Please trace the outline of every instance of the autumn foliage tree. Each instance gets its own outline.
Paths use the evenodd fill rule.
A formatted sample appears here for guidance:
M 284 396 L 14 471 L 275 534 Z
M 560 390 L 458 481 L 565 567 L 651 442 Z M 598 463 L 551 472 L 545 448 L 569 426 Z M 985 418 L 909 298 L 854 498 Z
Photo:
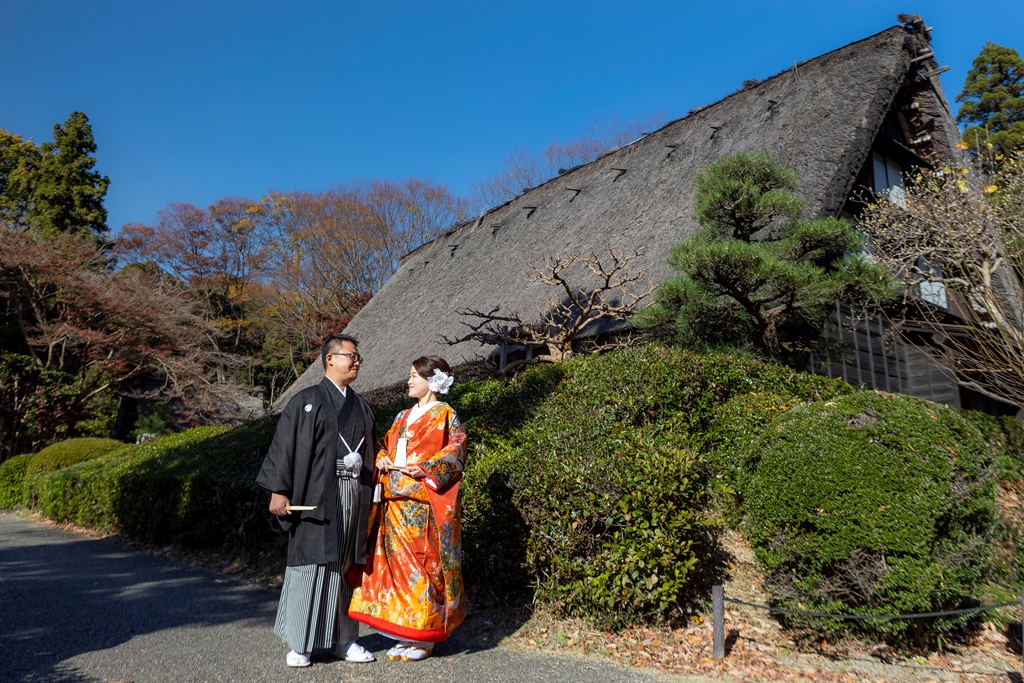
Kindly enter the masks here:
M 151 264 L 170 275 L 185 287 L 189 297 L 198 304 L 197 311 L 220 333 L 207 338 L 213 349 L 235 353 L 249 352 L 253 341 L 246 336 L 252 326 L 250 300 L 252 284 L 265 278 L 272 252 L 271 235 L 262 213 L 252 201 L 236 198 L 224 198 L 203 209 L 184 203 L 173 203 L 158 212 L 158 221 L 153 225 L 130 223 L 123 227 L 115 243 L 115 254 L 125 264 Z
M 271 230 L 271 253 L 265 282 L 261 286 L 261 310 L 270 327 L 271 337 L 284 343 L 291 358 L 305 356 L 304 350 L 317 347 L 324 336 L 341 329 L 398 268 L 401 256 L 429 241 L 466 216 L 466 202 L 452 194 L 446 186 L 419 179 L 400 181 L 378 180 L 339 185 L 320 192 L 270 193 L 259 205 Z M 292 361 L 296 377 L 302 368 Z
M 186 397 L 192 410 L 212 417 L 216 410 L 215 394 L 219 389 L 211 370 L 232 360 L 209 346 L 207 340 L 216 333 L 202 317 L 195 314 L 177 282 L 146 269 L 132 266 L 113 272 L 109 255 L 89 236 L 59 236 L 48 242 L 32 232 L 0 227 L 0 295 L 6 317 L 13 319 L 21 336 L 21 348 L 37 368 L 70 377 L 75 389 L 74 402 L 81 406 L 103 392 L 132 396 Z
M 339 185 L 320 192 L 270 193 L 259 201 L 233 198 L 221 200 L 204 209 L 187 204 L 172 204 L 159 212 L 156 223 L 125 225 L 115 244 L 115 253 L 122 262 L 162 271 L 182 285 L 217 335 L 208 340 L 215 349 L 247 357 L 245 382 L 269 386 L 272 395 L 278 387 L 302 373 L 312 351 L 327 334 L 340 331 L 398 267 L 400 256 L 433 238 L 465 216 L 465 201 L 451 194 L 446 187 L 416 178 L 400 182 L 379 180 Z

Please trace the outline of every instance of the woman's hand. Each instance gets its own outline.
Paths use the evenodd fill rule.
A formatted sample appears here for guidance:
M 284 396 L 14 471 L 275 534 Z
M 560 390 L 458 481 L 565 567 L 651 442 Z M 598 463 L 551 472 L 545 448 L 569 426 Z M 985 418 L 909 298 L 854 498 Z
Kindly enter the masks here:
M 385 472 L 389 471 L 393 465 L 393 461 L 391 460 L 389 456 L 385 456 L 376 461 L 376 468 Z
M 411 478 L 416 479 L 422 479 L 426 477 L 426 472 L 419 467 L 410 467 L 402 471 L 403 473 Z

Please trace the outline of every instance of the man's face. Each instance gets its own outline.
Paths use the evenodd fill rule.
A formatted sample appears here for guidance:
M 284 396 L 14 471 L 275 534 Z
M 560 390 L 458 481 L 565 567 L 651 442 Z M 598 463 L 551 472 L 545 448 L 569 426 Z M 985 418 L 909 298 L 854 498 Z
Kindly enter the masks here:
M 351 342 L 344 341 L 340 343 L 342 350 L 338 352 L 328 353 L 326 357 L 327 366 L 326 373 L 337 385 L 345 387 L 357 378 L 360 366 L 359 355 L 356 347 Z

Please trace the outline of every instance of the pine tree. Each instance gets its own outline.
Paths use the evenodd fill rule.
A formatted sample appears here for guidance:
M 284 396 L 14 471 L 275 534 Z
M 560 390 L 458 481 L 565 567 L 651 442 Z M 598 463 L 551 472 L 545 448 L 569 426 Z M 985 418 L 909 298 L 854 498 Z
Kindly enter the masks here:
M 792 194 L 796 187 L 796 172 L 775 163 L 765 151 L 723 157 L 703 170 L 696 181 L 696 220 L 702 227 L 693 237 L 672 248 L 669 263 L 683 274 L 660 284 L 655 304 L 641 312 L 637 321 L 642 327 L 667 329 L 683 345 L 701 347 L 749 347 L 762 355 L 793 363 L 803 363 L 807 353 L 822 349 L 821 332 L 826 324 L 828 309 L 838 301 L 888 297 L 894 289 L 886 272 L 857 255 L 863 241 L 848 221 L 832 218 L 805 220 L 798 217 L 804 204 Z
M 73 112 L 65 123 L 54 125 L 54 142 L 41 145 L 39 158 L 32 178 L 31 199 L 27 214 L 27 224 L 45 239 L 52 240 L 59 234 L 90 235 L 104 240 L 108 232 L 106 221 L 107 214 L 103 202 L 110 180 L 93 169 L 96 162 L 92 156 L 97 148 L 88 119 L 83 112 Z
M 962 103 L 956 122 L 970 124 L 965 130 L 963 139 L 970 147 L 981 148 L 990 143 L 996 151 L 1003 153 L 1024 148 L 1024 62 L 1017 51 L 988 41 L 973 62 L 973 68 L 969 71 L 963 90 L 955 100 Z

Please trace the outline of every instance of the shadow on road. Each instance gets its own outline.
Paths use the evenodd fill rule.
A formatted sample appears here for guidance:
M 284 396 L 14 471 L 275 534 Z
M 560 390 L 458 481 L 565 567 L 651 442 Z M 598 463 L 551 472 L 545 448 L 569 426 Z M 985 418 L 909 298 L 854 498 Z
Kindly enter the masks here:
M 80 654 L 108 650 L 135 637 L 166 630 L 232 623 L 264 629 L 269 633 L 273 625 L 279 592 L 243 583 L 210 570 L 170 562 L 167 558 L 129 551 L 108 540 L 82 538 L 5 513 L 0 514 L 0 678 L 5 682 L 90 683 L 94 680 L 61 664 Z M 436 646 L 434 656 L 440 658 L 491 649 L 504 637 L 515 631 L 528 617 L 522 609 L 492 608 L 476 603 L 464 625 L 449 640 Z M 381 653 L 394 643 L 381 635 L 368 635 L 359 641 L 371 651 Z M 317 660 L 331 660 L 330 653 L 317 653 Z
M 277 594 L 222 577 L 212 572 L 171 564 L 161 558 L 125 551 L 109 541 L 66 537 L 62 532 L 0 513 L 0 660 L 4 681 L 48 681 L 70 683 L 91 680 L 62 668 L 60 663 L 76 655 L 110 648 L 138 635 L 186 626 L 258 621 L 272 626 Z

